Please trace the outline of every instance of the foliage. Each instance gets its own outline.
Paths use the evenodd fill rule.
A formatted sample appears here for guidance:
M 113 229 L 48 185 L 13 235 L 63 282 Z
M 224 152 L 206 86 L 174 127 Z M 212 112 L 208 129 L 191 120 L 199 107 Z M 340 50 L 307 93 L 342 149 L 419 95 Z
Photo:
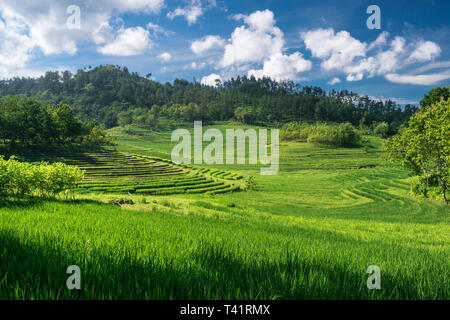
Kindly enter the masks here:
M 65 146 L 77 143 L 86 143 L 99 145 L 112 143 L 111 137 L 106 134 L 103 127 L 92 123 L 84 125 L 75 116 L 71 108 L 66 104 L 61 103 L 54 105 L 40 102 L 34 98 L 30 98 L 23 96 L 10 96 L 0 99 L 0 140 L 5 145 L 13 149 L 17 147 L 26 148 L 35 148 L 48 149 L 59 146 Z
M 450 97 L 450 86 L 445 86 L 447 87 L 442 87 L 434 88 L 427 94 L 425 94 L 423 99 L 419 102 L 421 108 L 425 108 L 443 100 L 448 100 Z
M 385 122 L 380 122 L 382 123 L 377 124 L 375 128 L 374 129 L 374 134 L 382 137 L 385 138 L 388 136 L 389 130 L 389 124 Z
M 405 167 L 413 171 L 415 174 L 420 176 L 420 180 L 423 185 L 424 193 L 426 197 L 430 179 L 435 178 L 441 191 L 444 201 L 448 201 L 446 195 L 450 178 L 449 177 L 450 155 L 450 99 L 448 100 L 443 100 L 432 105 L 421 108 L 419 112 L 412 116 L 409 122 L 409 126 L 404 130 L 402 134 L 394 137 L 385 143 L 385 148 L 389 160 L 394 161 L 398 161 Z
M 107 134 L 103 125 L 99 124 L 101 125 L 93 125 L 91 129 L 89 130 L 89 134 L 85 137 L 84 141 L 85 143 L 94 145 L 99 146 L 104 145 L 108 145 L 112 146 L 117 144 L 116 140 L 114 137 Z
M 345 147 L 360 146 L 362 143 L 362 134 L 349 123 L 343 123 L 338 125 L 322 124 L 308 125 L 296 123 L 288 123 L 283 126 L 280 131 L 280 138 L 285 141 L 306 141 L 312 144 L 319 144 L 328 146 Z
M 0 156 L 0 196 L 6 196 L 21 197 L 34 195 L 38 195 L 46 197 L 54 197 L 63 192 L 68 193 L 84 179 L 84 171 L 75 166 L 71 166 L 61 163 L 50 164 L 43 162 L 35 165 L 30 163 L 17 161 L 13 156 L 9 160 L 5 160 L 3 156 Z
M 250 124 L 254 123 L 255 119 L 254 118 L 254 113 L 251 112 L 251 108 L 247 108 L 239 107 L 234 110 L 234 116 L 236 119 L 237 120 L 245 124 Z
M 86 122 L 93 120 L 104 124 L 107 129 L 120 125 L 132 124 L 155 127 L 159 114 L 174 119 L 213 121 L 237 119 L 245 123 L 271 123 L 297 121 L 305 121 L 350 122 L 354 125 L 369 125 L 373 122 L 388 122 L 391 126 L 391 130 L 395 131 L 398 126 L 407 121 L 417 107 L 406 105 L 403 109 L 393 101 L 375 101 L 366 96 L 360 96 L 347 90 L 326 92 L 319 87 L 303 86 L 290 81 L 278 82 L 269 78 L 257 79 L 245 76 L 230 79 L 216 88 L 202 85 L 196 81 L 190 82 L 180 79 L 164 84 L 153 81 L 136 73 L 130 73 L 127 67 L 109 66 L 100 66 L 90 70 L 78 70 L 76 74 L 66 71 L 62 73 L 56 72 L 49 72 L 37 79 L 27 78 L 16 78 L 0 81 L 0 95 L 10 95 L 25 94 L 53 104 L 65 103 L 72 106 L 77 117 Z

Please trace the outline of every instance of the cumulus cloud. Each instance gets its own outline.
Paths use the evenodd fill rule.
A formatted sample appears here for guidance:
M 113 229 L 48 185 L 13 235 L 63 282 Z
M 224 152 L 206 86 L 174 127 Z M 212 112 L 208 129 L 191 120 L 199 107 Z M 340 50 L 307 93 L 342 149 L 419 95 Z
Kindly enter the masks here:
M 385 31 L 384 31 L 380 33 L 376 40 L 371 43 L 368 48 L 368 50 L 370 50 L 381 46 L 387 43 L 387 38 L 389 37 L 389 33 Z
M 249 76 L 253 75 L 257 78 L 261 78 L 265 76 L 279 81 L 288 80 L 298 80 L 298 73 L 310 70 L 312 66 L 311 61 L 305 60 L 300 52 L 296 52 L 290 55 L 285 55 L 281 53 L 277 53 L 273 55 L 267 60 L 264 62 L 263 69 L 255 70 L 250 70 L 248 73 Z
M 335 77 L 329 81 L 328 84 L 331 85 L 337 84 L 341 82 L 341 80 L 337 77 Z
M 158 58 L 166 62 L 170 61 L 172 57 L 170 53 L 166 52 L 163 53 L 158 56 Z
M 397 36 L 388 44 L 389 33 L 383 32 L 378 36 L 376 40 L 369 45 L 351 36 L 349 32 L 345 31 L 336 32 L 330 28 L 328 29 L 320 29 L 304 32 L 300 35 L 305 43 L 307 49 L 311 50 L 312 56 L 322 60 L 321 67 L 325 70 L 336 70 L 345 73 L 347 81 L 357 81 L 361 80 L 365 77 L 372 77 L 376 75 L 384 75 L 391 74 L 385 78 L 392 82 L 413 83 L 429 82 L 440 77 L 429 77 L 425 75 L 419 76 L 401 76 L 394 73 L 411 63 L 419 61 L 428 61 L 439 55 L 441 51 L 439 46 L 435 42 L 419 40 L 421 41 L 407 43 L 405 38 Z
M 34 41 L 27 35 L 22 33 L 21 30 L 27 26 L 21 24 L 17 25 L 11 25 L 9 21 L 4 22 L 0 19 L 0 43 L 2 44 L 0 47 L 0 71 L 5 72 L 6 67 L 10 65 L 19 68 L 23 68 L 28 60 L 30 59 L 34 45 Z
M 211 74 L 202 78 L 201 80 L 201 84 L 205 85 L 210 86 L 216 87 L 217 83 L 217 82 L 215 81 L 220 80 L 221 83 L 222 81 L 222 79 L 220 75 L 216 74 L 212 73 L 214 74 Z
M 278 80 L 295 80 L 299 79 L 298 73 L 307 71 L 311 69 L 312 63 L 304 58 L 302 53 L 298 52 L 294 52 L 290 54 L 285 54 L 285 41 L 283 32 L 276 26 L 276 22 L 273 11 L 267 10 L 259 10 L 248 15 L 240 14 L 230 17 L 238 21 L 244 21 L 243 25 L 235 28 L 229 39 L 225 40 L 217 36 L 208 36 L 194 42 L 191 46 L 191 50 L 196 53 L 200 54 L 214 47 L 223 47 L 223 55 L 215 67 L 228 76 L 232 76 L 237 73 L 247 72 L 249 76 L 255 76 L 256 78 L 269 77 Z M 218 75 L 213 75 L 204 78 L 205 80 Z
M 275 26 L 275 21 L 273 12 L 268 9 L 263 11 L 257 11 L 248 16 L 244 16 L 244 20 L 248 26 L 237 27 L 232 34 L 228 44 L 226 45 L 224 54 L 218 65 L 222 68 L 237 64 L 261 62 L 275 54 L 282 52 L 284 44 L 284 36 L 281 30 Z
M 173 19 L 178 16 L 184 16 L 188 23 L 188 25 L 192 25 L 192 24 L 196 23 L 198 18 L 203 15 L 204 11 L 200 0 L 191 0 L 189 4 L 185 7 L 183 8 L 176 8 L 175 10 L 168 13 L 167 16 L 169 19 Z
M 403 75 L 392 73 L 385 76 L 387 80 L 396 83 L 408 84 L 423 85 L 432 85 L 444 80 L 450 79 L 450 73 L 437 73 L 433 74 L 413 75 Z
M 195 40 L 191 45 L 191 49 L 194 53 L 198 54 L 202 54 L 205 52 L 210 50 L 215 47 L 223 47 L 225 44 L 225 42 L 221 37 L 212 35 L 209 35 L 202 38 L 203 39 Z
M 99 52 L 105 55 L 122 56 L 133 56 L 140 55 L 152 46 L 152 42 L 149 38 L 149 31 L 144 29 L 141 27 L 122 29 L 120 29 L 116 37 L 113 41 L 98 49 Z
M 430 41 L 425 41 L 421 40 L 417 45 L 416 49 L 411 53 L 410 59 L 420 61 L 428 61 L 440 55 L 441 51 L 440 47 L 435 43 Z
M 365 56 L 367 48 L 366 44 L 352 37 L 348 31 L 341 31 L 335 34 L 334 29 L 330 28 L 328 29 L 319 29 L 312 31 L 303 32 L 301 35 L 307 48 L 312 51 L 312 56 L 323 59 L 323 61 L 321 65 L 323 69 L 328 70 L 340 68 L 340 67 L 352 64 L 355 58 Z
M 2 24 L 0 31 L 0 39 L 2 39 L 2 45 L 0 49 L 0 71 L 3 75 L 12 70 L 25 65 L 33 56 L 38 49 L 46 55 L 63 54 L 76 54 L 80 43 L 94 43 L 101 46 L 100 51 L 108 52 L 107 42 L 111 41 L 115 42 L 123 31 L 123 28 L 113 28 L 110 23 L 114 15 L 130 12 L 158 13 L 164 4 L 164 0 L 99 0 L 92 2 L 80 4 L 81 16 L 80 30 L 66 28 L 66 22 L 70 15 L 67 11 L 68 7 L 75 2 L 71 0 L 46 0 L 21 2 L 13 0 L 1 0 L 0 13 Z M 9 47 L 13 42 L 16 53 L 11 55 Z

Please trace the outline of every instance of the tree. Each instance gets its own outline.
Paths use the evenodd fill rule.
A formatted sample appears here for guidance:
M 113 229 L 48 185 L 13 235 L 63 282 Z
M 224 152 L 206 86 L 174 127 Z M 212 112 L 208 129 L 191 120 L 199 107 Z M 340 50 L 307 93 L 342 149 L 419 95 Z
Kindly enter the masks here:
M 413 171 L 415 174 L 420 176 L 420 180 L 423 185 L 424 195 L 427 196 L 427 192 L 430 185 L 430 181 L 435 181 L 438 185 L 444 201 L 448 204 L 447 193 L 449 182 L 450 152 L 450 99 L 440 101 L 429 106 L 425 106 L 411 117 L 408 128 L 404 129 L 401 135 L 396 136 L 388 140 L 384 145 L 389 161 L 399 161 L 405 167 Z
M 374 132 L 375 134 L 380 136 L 384 138 L 386 138 L 388 134 L 389 130 L 389 124 L 385 122 L 382 122 L 375 126 Z
M 445 86 L 447 87 L 442 87 L 434 88 L 427 94 L 425 94 L 423 99 L 419 102 L 422 109 L 423 108 L 424 108 L 432 105 L 442 100 L 448 100 L 450 97 L 450 86 Z

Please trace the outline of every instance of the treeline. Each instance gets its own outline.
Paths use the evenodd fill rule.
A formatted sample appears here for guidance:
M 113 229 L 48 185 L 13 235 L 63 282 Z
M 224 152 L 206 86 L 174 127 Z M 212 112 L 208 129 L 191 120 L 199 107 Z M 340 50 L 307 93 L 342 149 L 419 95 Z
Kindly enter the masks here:
M 160 116 L 185 120 L 195 119 L 204 121 L 237 119 L 247 123 L 283 123 L 291 121 L 320 121 L 344 123 L 349 122 L 356 126 L 385 122 L 389 124 L 390 131 L 395 132 L 399 126 L 407 121 L 418 108 L 407 104 L 403 109 L 393 101 L 375 101 L 366 96 L 360 96 L 348 90 L 327 92 L 319 87 L 303 86 L 290 81 L 278 82 L 269 78 L 257 79 L 253 77 L 236 77 L 222 83 L 216 88 L 202 85 L 197 81 L 190 82 L 185 80 L 176 79 L 173 83 L 161 83 L 151 80 L 151 73 L 142 78 L 138 73 L 130 73 L 126 67 L 108 65 L 85 70 L 78 70 L 76 74 L 66 71 L 62 73 L 56 72 L 48 72 L 39 78 L 16 78 L 0 81 L 0 95 L 10 95 L 25 94 L 56 105 L 61 103 L 71 105 L 79 119 L 87 121 L 93 119 L 102 123 L 108 128 L 123 124 L 131 123 L 156 126 Z
M 28 98 L 24 96 L 9 96 L 0 99 L 0 143 L 9 149 L 22 148 L 43 148 L 48 149 L 52 147 L 64 146 L 66 147 L 75 144 L 87 146 L 99 146 L 105 144 L 113 144 L 112 138 L 106 134 L 101 125 L 97 125 L 93 122 L 89 122 L 84 124 L 76 118 L 71 108 L 66 104 L 50 104 L 41 102 L 33 98 Z
M 21 198 L 26 196 L 55 197 L 63 192 L 67 197 L 75 186 L 84 180 L 84 171 L 75 166 L 71 166 L 61 163 L 48 164 L 43 162 L 39 164 L 33 164 L 26 162 L 22 162 L 15 160 L 13 156 L 7 161 L 0 155 L 0 197 L 17 197 Z

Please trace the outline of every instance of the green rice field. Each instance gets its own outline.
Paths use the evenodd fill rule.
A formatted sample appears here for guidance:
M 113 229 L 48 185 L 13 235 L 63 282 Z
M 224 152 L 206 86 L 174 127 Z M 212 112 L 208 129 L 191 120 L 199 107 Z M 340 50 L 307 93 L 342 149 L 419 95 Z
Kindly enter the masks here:
M 369 136 L 370 148 L 325 148 L 302 143 L 280 143 L 280 173 L 272 176 L 260 176 L 260 165 L 177 166 L 170 161 L 170 153 L 174 143 L 170 142 L 171 130 L 154 132 L 138 129 L 132 132 L 116 128 L 110 131 L 118 140 L 117 150 L 89 154 L 52 156 L 46 160 L 76 164 L 86 170 L 86 180 L 78 187 L 72 200 L 4 199 L 0 202 L 0 299 L 323 299 L 450 299 L 449 261 L 450 255 L 450 232 L 449 207 L 442 203 L 417 199 L 409 194 L 409 173 L 385 162 L 380 149 L 382 139 Z M 81 270 L 81 290 L 68 290 L 66 268 L 77 264 Z M 381 274 L 381 290 L 368 290 L 366 269 L 372 265 L 380 266 Z M 132 200 L 119 206 L 108 203 L 117 198 Z M 248 188 L 246 180 L 252 176 L 255 182 L 254 188 Z M 214 128 L 225 129 L 231 124 L 219 123 Z M 35 155 L 32 161 L 42 161 L 43 155 Z

